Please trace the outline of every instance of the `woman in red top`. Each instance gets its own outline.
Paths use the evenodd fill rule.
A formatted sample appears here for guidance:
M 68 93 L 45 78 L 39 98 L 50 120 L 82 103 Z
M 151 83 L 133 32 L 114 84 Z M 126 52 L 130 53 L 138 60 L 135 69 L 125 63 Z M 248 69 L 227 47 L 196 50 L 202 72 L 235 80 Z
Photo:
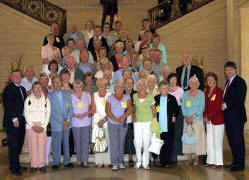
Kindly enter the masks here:
M 205 102 L 204 121 L 206 122 L 207 140 L 207 160 L 206 162 L 208 167 L 211 166 L 215 168 L 222 166 L 223 166 L 223 148 L 224 126 L 224 120 L 223 113 L 221 108 L 222 106 L 222 102 L 223 92 L 217 85 L 217 76 L 215 73 L 209 72 L 206 77 L 207 79 L 207 83 L 209 87 L 205 92 Z

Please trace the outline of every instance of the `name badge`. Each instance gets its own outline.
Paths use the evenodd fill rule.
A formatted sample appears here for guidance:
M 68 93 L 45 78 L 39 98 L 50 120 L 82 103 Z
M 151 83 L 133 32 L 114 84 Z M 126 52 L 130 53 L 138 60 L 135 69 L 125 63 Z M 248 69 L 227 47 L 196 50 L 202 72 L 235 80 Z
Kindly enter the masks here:
M 215 93 L 211 98 L 211 101 L 215 101 L 216 95 Z
M 159 79 L 159 81 L 161 81 L 165 79 L 161 76 Z
M 79 109 L 83 108 L 83 103 L 81 102 L 78 103 L 78 108 L 81 108 Z
M 58 42 L 59 44 L 60 40 L 57 36 L 56 38 L 56 42 Z
M 191 105 L 191 100 L 187 100 L 189 101 L 186 101 L 186 107 L 190 107 Z
M 156 106 L 156 109 L 157 113 L 160 112 L 160 106 Z
M 105 99 L 102 103 L 102 105 L 104 108 L 106 104 L 106 100 Z
M 135 76 L 139 76 L 139 72 L 135 72 Z
M 122 109 L 123 108 L 127 108 L 127 106 L 126 102 L 121 102 Z

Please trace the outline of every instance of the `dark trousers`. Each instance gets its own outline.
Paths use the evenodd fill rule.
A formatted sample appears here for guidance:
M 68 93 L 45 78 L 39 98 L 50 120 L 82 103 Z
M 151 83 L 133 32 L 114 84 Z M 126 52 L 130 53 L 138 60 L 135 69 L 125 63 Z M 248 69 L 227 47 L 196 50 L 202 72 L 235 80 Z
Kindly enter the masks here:
M 101 24 L 102 30 L 104 25 L 104 24 L 106 20 L 106 17 L 110 14 L 103 13 L 102 20 L 102 26 Z M 110 24 L 111 30 L 113 25 L 114 19 L 114 15 L 110 15 Z
M 19 159 L 19 157 L 21 153 L 24 142 L 25 134 L 26 133 L 24 124 L 23 126 L 19 126 L 18 128 L 14 128 L 14 127 L 7 131 L 8 144 L 9 150 L 9 160 L 10 170 L 15 170 L 20 168 Z
M 169 165 L 171 162 L 172 151 L 174 139 L 175 133 L 175 128 L 173 127 L 169 127 L 168 130 L 168 132 L 165 132 L 161 133 L 161 138 L 164 142 L 164 144 L 161 149 L 159 157 L 160 161 L 161 164 L 164 165 Z
M 228 141 L 229 144 L 232 152 L 233 160 L 233 165 L 237 166 L 241 168 L 245 168 L 245 150 L 244 133 L 244 122 L 239 122 L 234 119 L 236 121 L 232 121 L 232 119 L 228 119 L 227 121 L 225 117 L 225 128 L 225 129 Z

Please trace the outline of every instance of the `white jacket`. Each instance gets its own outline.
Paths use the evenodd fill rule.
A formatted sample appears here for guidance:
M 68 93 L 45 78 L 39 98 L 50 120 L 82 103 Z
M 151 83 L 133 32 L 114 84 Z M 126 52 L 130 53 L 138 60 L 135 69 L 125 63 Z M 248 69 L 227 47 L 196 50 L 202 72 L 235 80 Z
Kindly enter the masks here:
M 30 129 L 36 123 L 40 123 L 41 125 L 44 129 L 45 132 L 49 122 L 51 107 L 49 99 L 47 98 L 43 95 L 38 99 L 32 94 L 26 98 L 24 105 L 24 115 L 27 123 L 26 125 L 26 129 Z

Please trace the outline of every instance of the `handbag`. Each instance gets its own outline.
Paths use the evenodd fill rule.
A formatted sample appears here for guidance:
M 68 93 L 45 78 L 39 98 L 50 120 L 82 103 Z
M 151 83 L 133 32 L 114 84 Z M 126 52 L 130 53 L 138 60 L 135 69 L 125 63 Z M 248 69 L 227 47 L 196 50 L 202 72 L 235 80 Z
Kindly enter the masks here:
M 96 153 L 100 153 L 108 151 L 107 150 L 107 143 L 103 129 L 104 128 L 99 128 L 99 130 L 98 130 L 94 146 L 94 150 Z
M 194 130 L 192 126 L 193 125 L 187 125 L 185 128 L 181 139 L 184 144 L 186 144 L 191 145 L 196 144 L 196 138 Z

